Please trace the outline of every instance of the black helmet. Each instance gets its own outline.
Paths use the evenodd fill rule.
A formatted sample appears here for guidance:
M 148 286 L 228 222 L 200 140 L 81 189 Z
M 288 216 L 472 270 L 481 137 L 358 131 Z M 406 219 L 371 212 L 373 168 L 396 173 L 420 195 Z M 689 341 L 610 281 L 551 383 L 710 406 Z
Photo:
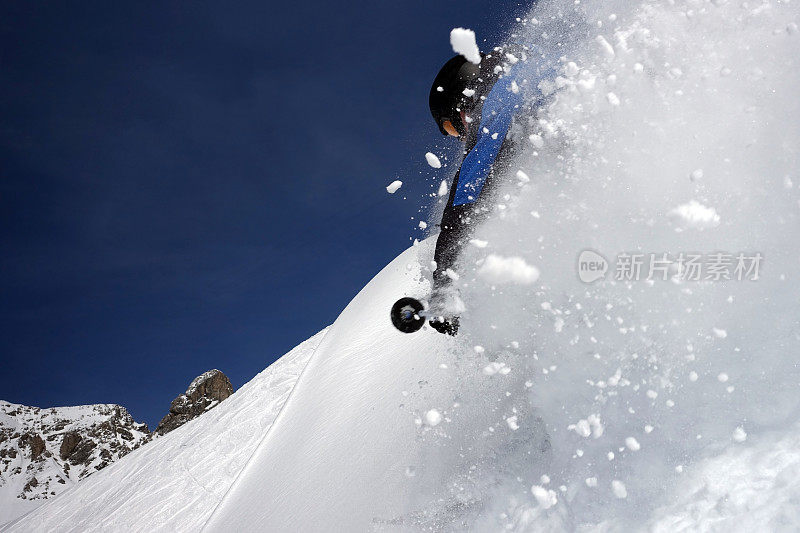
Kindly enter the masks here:
M 470 62 L 461 55 L 455 56 L 444 65 L 436 77 L 432 85 L 429 97 L 429 106 L 432 115 L 443 135 L 449 135 L 444 127 L 444 122 L 449 120 L 461 136 L 466 133 L 460 115 L 460 111 L 469 112 L 480 101 L 480 97 L 493 85 L 494 76 L 494 66 L 499 62 L 481 52 L 481 62 L 478 66 Z M 464 93 L 466 89 L 475 90 L 474 95 L 468 97 Z

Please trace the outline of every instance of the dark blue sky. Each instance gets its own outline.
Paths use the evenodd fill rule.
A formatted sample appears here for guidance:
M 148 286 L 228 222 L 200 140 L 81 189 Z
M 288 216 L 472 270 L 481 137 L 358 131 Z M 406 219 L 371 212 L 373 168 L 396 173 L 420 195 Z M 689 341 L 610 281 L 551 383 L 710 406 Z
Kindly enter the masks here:
M 153 427 L 194 376 L 215 366 L 227 373 L 236 389 L 288 350 L 331 322 L 364 284 L 420 234 L 413 220 L 433 184 L 446 175 L 427 168 L 423 153 L 437 146 L 455 148 L 440 136 L 427 111 L 427 90 L 440 65 L 451 56 L 448 31 L 458 25 L 472 28 L 492 43 L 521 7 L 517 3 L 494 0 L 414 2 L 5 2 L 0 9 L 0 308 L 0 399 L 39 406 L 119 402 Z M 390 197 L 383 187 L 399 177 L 406 185 Z

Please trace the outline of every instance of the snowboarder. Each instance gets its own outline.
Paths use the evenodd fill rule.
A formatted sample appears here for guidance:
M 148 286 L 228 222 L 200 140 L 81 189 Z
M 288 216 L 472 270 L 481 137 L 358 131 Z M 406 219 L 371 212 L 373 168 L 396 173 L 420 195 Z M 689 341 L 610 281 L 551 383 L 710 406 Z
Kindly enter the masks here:
M 442 134 L 458 138 L 462 141 L 464 158 L 454 178 L 442 217 L 434 258 L 436 265 L 433 275 L 433 289 L 430 299 L 429 324 L 438 332 L 455 335 L 458 329 L 458 315 L 462 306 L 457 293 L 452 287 L 454 268 L 462 247 L 469 238 L 475 225 L 489 214 L 498 182 L 496 178 L 507 167 L 514 144 L 513 136 L 509 134 L 515 116 L 522 106 L 522 95 L 514 75 L 514 66 L 519 58 L 495 48 L 490 54 L 481 54 L 481 62 L 476 65 L 459 55 L 449 60 L 436 77 L 431 88 L 429 99 L 430 111 Z

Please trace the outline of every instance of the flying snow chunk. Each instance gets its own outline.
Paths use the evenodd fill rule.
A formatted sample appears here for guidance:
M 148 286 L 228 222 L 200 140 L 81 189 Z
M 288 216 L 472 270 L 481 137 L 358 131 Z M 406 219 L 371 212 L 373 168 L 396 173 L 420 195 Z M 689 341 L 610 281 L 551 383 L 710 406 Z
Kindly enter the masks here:
M 423 221 L 420 221 L 418 225 L 419 228 L 423 230 L 427 228 L 427 223 Z
M 689 202 L 681 205 L 668 212 L 672 217 L 676 219 L 685 227 L 700 229 L 710 228 L 718 226 L 720 221 L 720 217 L 714 208 L 705 206 L 694 199 Z
M 596 41 L 600 46 L 603 52 L 606 57 L 611 58 L 615 56 L 615 51 L 611 44 L 602 36 L 597 36 Z
M 620 499 L 624 499 L 627 498 L 627 491 L 626 487 L 624 483 L 618 480 L 613 480 L 611 486 L 612 484 L 612 490 L 615 496 Z
M 518 417 L 516 416 L 511 416 L 506 419 L 506 422 L 508 426 L 512 431 L 516 431 L 519 427 L 518 422 Z
M 577 84 L 580 90 L 587 93 L 593 91 L 595 87 L 596 79 L 595 77 L 589 77 L 585 79 L 580 79 Z
M 474 96 L 476 92 L 474 89 L 467 88 L 462 91 L 463 95 L 469 98 L 470 97 Z
M 724 329 L 713 327 L 712 330 L 714 334 L 717 338 L 726 338 L 728 334 L 726 330 Z
M 511 372 L 511 368 L 506 365 L 505 363 L 494 361 L 485 366 L 482 371 L 484 375 L 489 376 L 493 376 L 497 374 L 503 375 L 507 375 Z
M 448 184 L 446 180 L 443 180 L 440 184 L 437 194 L 440 197 L 447 195 L 448 191 Z
M 429 166 L 433 168 L 438 169 L 442 167 L 442 165 L 439 159 L 435 154 L 429 152 L 424 155 Z
M 537 86 L 544 96 L 548 96 L 554 93 L 558 86 L 552 80 L 546 79 L 539 82 Z
M 529 177 L 526 173 L 521 170 L 518 170 L 516 174 L 517 179 L 522 183 L 526 183 L 530 182 L 530 178 Z
M 589 437 L 591 434 L 591 429 L 589 424 L 587 420 L 582 419 L 577 423 L 573 426 L 572 424 L 570 427 L 572 429 L 582 437 Z
M 516 257 L 504 257 L 494 254 L 490 254 L 485 260 L 478 272 L 480 276 L 491 283 L 503 284 L 506 283 L 512 283 L 524 285 L 535 283 L 539 277 L 539 270 L 535 267 L 527 264 L 522 258 Z
M 574 62 L 568 62 L 564 68 L 564 72 L 568 77 L 572 77 L 576 76 L 579 72 L 580 70 L 576 63 Z
M 743 427 L 739 426 L 740 427 L 737 427 L 733 433 L 732 437 L 734 441 L 739 443 L 744 442 L 747 438 L 747 434 Z
M 486 241 L 478 239 L 472 239 L 468 242 L 477 248 L 486 248 L 488 245 L 488 241 Z
M 615 107 L 620 105 L 620 101 L 618 96 L 613 92 L 609 92 L 607 95 L 607 99 L 610 104 Z
M 641 446 L 639 442 L 633 437 L 629 437 L 625 439 L 626 446 L 629 450 L 633 451 L 637 451 L 641 449 Z
M 457 272 L 449 268 L 445 270 L 445 275 L 449 278 L 454 281 L 458 281 L 460 277 Z
M 456 28 L 451 31 L 450 40 L 454 52 L 463 56 L 469 61 L 474 64 L 480 64 L 481 60 L 479 49 L 476 43 L 476 36 L 474 31 L 463 28 Z
M 439 424 L 442 420 L 442 416 L 440 412 L 435 409 L 431 409 L 425 413 L 424 419 L 426 424 L 431 427 L 434 427 Z
M 556 492 L 537 485 L 531 486 L 531 492 L 539 505 L 544 509 L 549 509 L 558 503 Z
M 574 431 L 579 435 L 585 438 L 592 436 L 596 439 L 602 436 L 604 432 L 604 428 L 598 415 L 592 414 L 585 419 L 581 419 L 577 423 L 569 425 L 567 429 Z
M 390 184 L 386 187 L 386 189 L 389 194 L 393 194 L 398 190 L 400 189 L 403 183 L 403 182 L 399 180 L 395 180 Z
M 544 141 L 541 135 L 537 134 L 534 134 L 529 136 L 530 141 L 537 149 L 541 149 L 544 145 Z

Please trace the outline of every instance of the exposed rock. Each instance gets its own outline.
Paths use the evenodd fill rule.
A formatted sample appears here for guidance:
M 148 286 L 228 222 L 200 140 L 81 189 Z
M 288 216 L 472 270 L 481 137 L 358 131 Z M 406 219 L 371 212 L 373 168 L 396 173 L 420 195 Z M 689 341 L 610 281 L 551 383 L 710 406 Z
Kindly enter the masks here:
M 23 495 L 25 495 L 30 492 L 32 492 L 34 488 L 38 487 L 38 482 L 36 478 L 37 477 L 32 477 L 26 484 L 23 488 Z
M 109 404 L 41 409 L 0 401 L 0 496 L 4 502 L 16 497 L 32 506 L 59 493 L 150 440 L 150 434 L 146 425 L 135 422 L 125 408 Z
M 20 437 L 18 442 L 19 442 L 20 447 L 29 447 L 31 451 L 31 459 L 35 461 L 39 459 L 46 450 L 46 446 L 44 441 L 40 435 L 33 433 L 28 433 Z
M 137 423 L 125 408 L 115 404 L 106 404 L 42 409 L 0 401 L 0 501 L 10 501 L 15 497 L 22 507 L 14 507 L 16 514 L 4 513 L 0 507 L 0 523 L 12 519 L 42 503 L 47 499 L 59 494 L 79 481 L 111 464 L 159 435 L 165 434 L 217 405 L 233 393 L 233 388 L 228 378 L 218 370 L 211 370 L 193 380 L 186 392 L 176 398 L 155 432 L 151 434 L 146 424 Z
M 66 460 L 73 452 L 82 438 L 78 432 L 73 431 L 64 435 L 62 443 L 59 451 L 59 455 L 62 460 Z
M 161 421 L 155 431 L 159 435 L 163 435 L 179 427 L 214 407 L 234 393 L 234 389 L 227 376 L 219 370 L 215 369 L 204 373 L 193 380 L 185 392 L 172 401 L 169 412 Z
M 90 438 L 82 439 L 76 446 L 68 458 L 70 463 L 74 465 L 86 465 L 89 461 L 93 454 L 92 453 L 96 447 L 96 443 Z

